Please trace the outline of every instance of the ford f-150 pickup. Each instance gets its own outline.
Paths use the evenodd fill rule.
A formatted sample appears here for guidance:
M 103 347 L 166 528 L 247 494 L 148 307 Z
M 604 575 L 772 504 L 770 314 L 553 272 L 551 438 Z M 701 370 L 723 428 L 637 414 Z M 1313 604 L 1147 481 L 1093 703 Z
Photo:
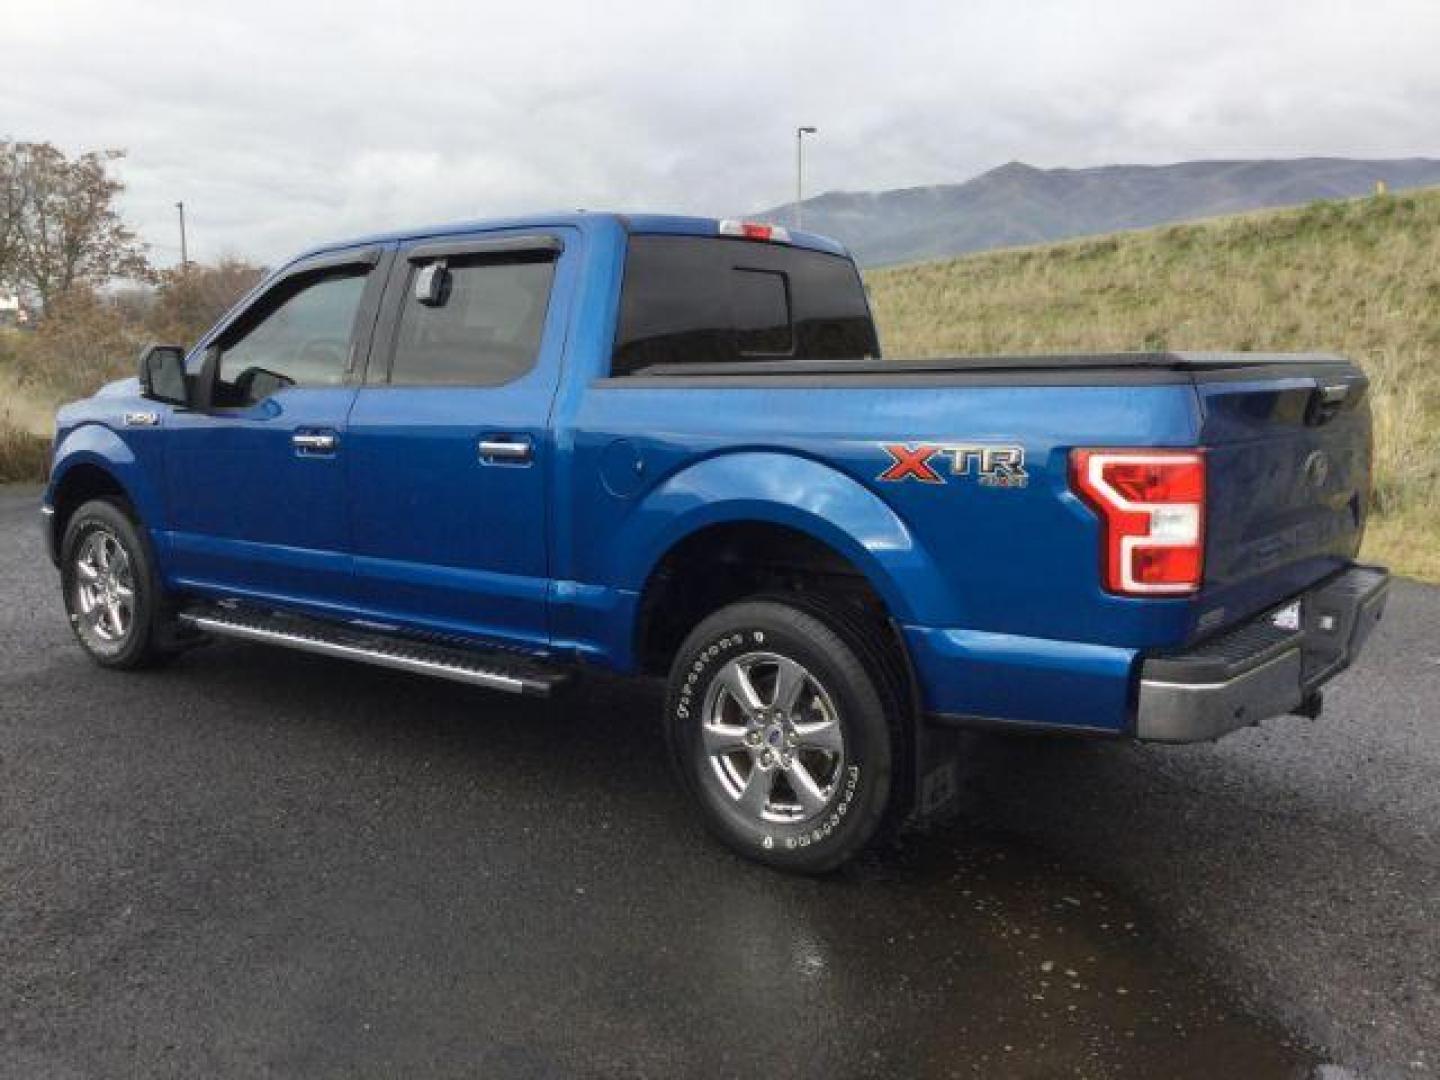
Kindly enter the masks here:
M 1208 740 L 1274 715 L 1319 713 L 1322 685 L 1351 662 L 1384 609 L 1388 574 L 1356 563 L 1370 495 L 1371 431 L 1365 375 L 1343 359 L 1321 355 L 1138 354 L 883 360 L 860 275 L 840 244 L 747 221 L 576 213 L 407 231 L 318 248 L 277 269 L 190 351 L 149 347 L 133 377 L 61 410 L 42 513 L 77 640 L 100 665 L 134 669 L 218 636 L 274 644 L 522 694 L 550 695 L 586 668 L 668 679 L 664 724 L 677 771 L 712 831 L 738 850 L 777 867 L 812 873 L 835 867 L 915 810 L 943 732 L 967 726 L 1178 742 Z

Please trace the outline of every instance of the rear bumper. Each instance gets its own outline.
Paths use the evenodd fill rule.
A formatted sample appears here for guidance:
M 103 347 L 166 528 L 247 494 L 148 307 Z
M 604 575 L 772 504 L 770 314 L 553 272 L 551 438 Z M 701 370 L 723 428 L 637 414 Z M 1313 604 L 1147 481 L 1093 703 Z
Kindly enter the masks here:
M 1142 661 L 1134 735 L 1141 740 L 1176 743 L 1207 741 L 1273 716 L 1314 708 L 1320 687 L 1352 663 L 1383 613 L 1391 582 L 1387 570 L 1359 565 L 1326 580 L 1248 622 L 1184 651 L 1150 656 Z M 1298 619 L 1292 627 L 1285 618 L 1298 603 Z

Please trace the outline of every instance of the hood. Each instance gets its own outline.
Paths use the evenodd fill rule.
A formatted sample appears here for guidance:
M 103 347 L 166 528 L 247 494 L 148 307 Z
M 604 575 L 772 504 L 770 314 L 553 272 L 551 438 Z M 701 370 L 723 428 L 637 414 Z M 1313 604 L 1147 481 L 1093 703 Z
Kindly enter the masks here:
M 137 396 L 140 390 L 138 377 L 133 376 L 113 381 L 102 386 L 93 396 L 106 398 L 115 397 L 130 397 Z

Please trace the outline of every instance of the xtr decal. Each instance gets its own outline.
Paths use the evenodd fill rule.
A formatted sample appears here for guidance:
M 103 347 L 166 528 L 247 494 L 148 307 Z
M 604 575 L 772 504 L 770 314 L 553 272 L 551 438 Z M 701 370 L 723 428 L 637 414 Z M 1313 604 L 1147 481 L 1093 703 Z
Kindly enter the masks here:
M 893 464 L 877 478 L 882 481 L 892 482 L 912 478 L 925 483 L 940 484 L 946 482 L 928 463 L 929 459 L 941 451 L 941 447 L 922 445 L 913 449 L 903 444 L 883 445 L 883 449 L 893 458 Z
M 1018 488 L 1027 486 L 1029 476 L 1024 467 L 1025 452 L 1023 446 L 987 444 L 880 444 L 881 449 L 891 458 L 891 465 L 876 478 L 884 482 L 897 482 L 911 479 L 928 484 L 945 484 L 945 472 L 956 477 L 974 476 L 981 486 L 1001 488 Z

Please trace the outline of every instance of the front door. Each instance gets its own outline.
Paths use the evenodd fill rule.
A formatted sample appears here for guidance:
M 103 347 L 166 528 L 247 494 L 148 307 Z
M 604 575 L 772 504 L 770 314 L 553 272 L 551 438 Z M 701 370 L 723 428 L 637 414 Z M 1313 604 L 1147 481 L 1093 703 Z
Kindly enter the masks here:
M 373 248 L 302 262 L 270 286 L 224 326 L 205 351 L 199 376 L 199 407 L 171 414 L 166 467 L 171 575 L 180 586 L 205 592 L 327 608 L 347 602 L 352 586 L 345 490 L 346 418 L 355 395 L 354 372 L 367 346 L 387 262 L 381 249 Z
M 539 651 L 547 644 L 547 494 L 553 450 L 548 422 L 564 352 L 565 303 L 574 264 L 556 235 L 496 233 L 399 249 L 366 378 L 351 411 L 347 440 L 357 590 L 362 604 L 381 618 L 404 626 Z

